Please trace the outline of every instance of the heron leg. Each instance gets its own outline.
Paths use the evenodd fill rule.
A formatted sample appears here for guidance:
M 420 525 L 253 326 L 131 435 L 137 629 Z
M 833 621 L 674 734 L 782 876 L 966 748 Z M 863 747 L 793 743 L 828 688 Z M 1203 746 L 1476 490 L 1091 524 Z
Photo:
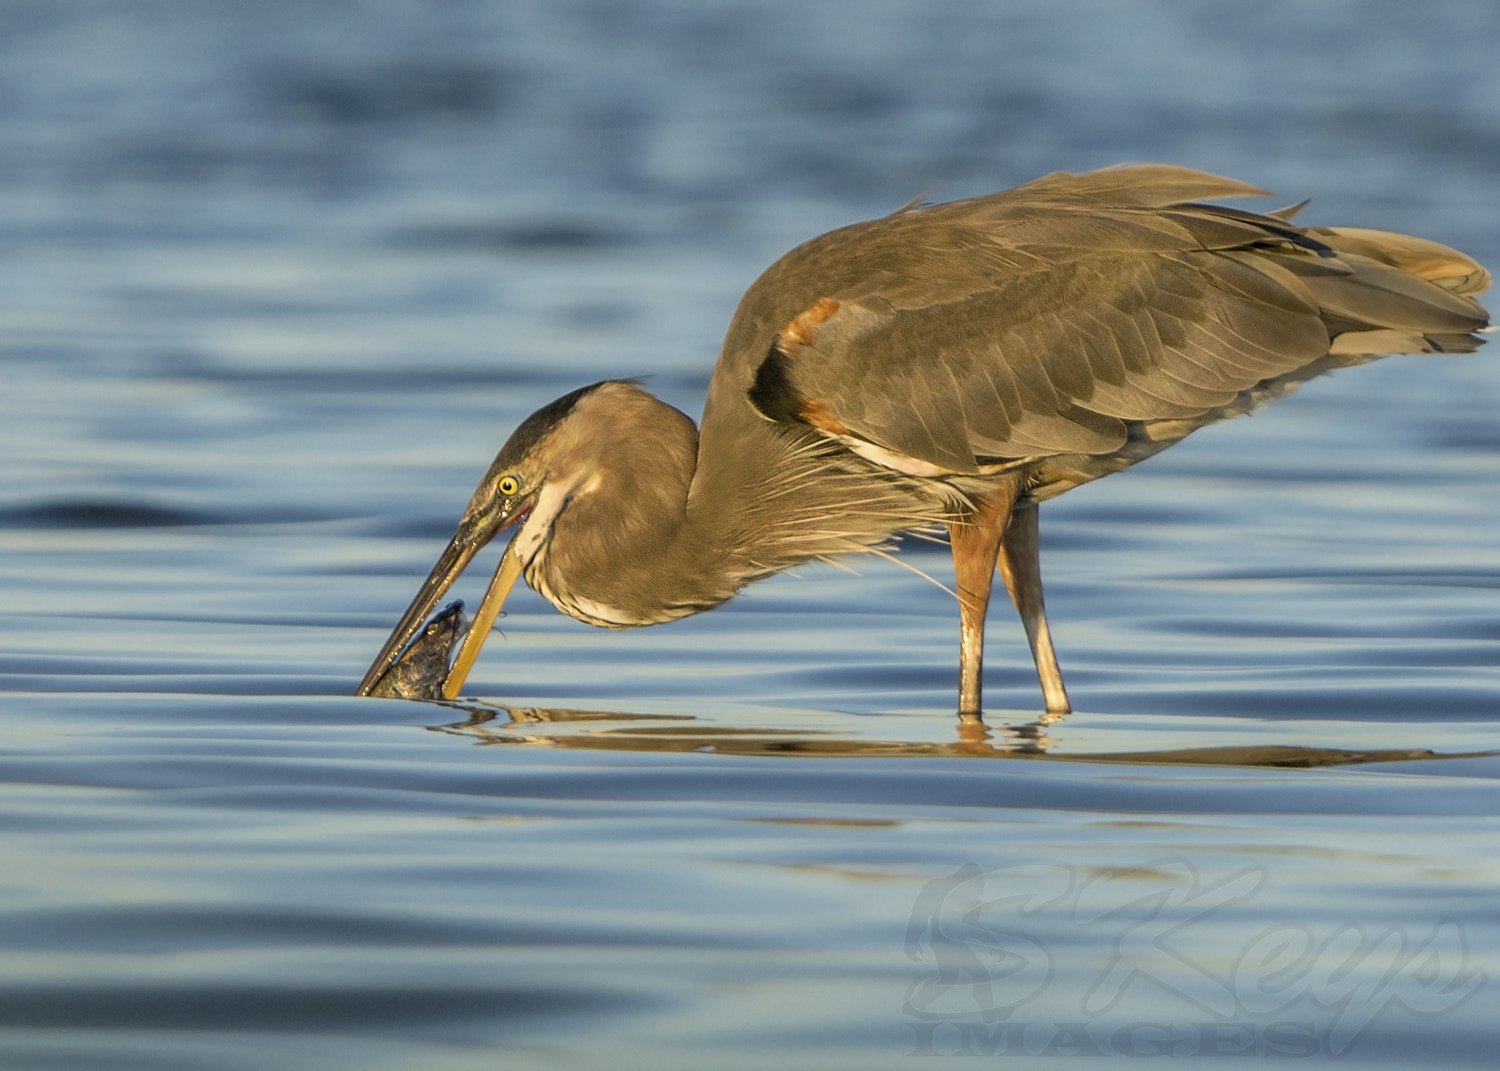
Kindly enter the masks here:
M 994 490 L 977 500 L 974 513 L 948 525 L 960 608 L 960 669 L 959 714 L 976 715 L 981 712 L 981 682 L 985 619 L 995 570 L 1003 538 L 1020 486 L 1019 478 L 1012 478 L 996 485 Z
M 1045 612 L 1039 562 L 1038 507 L 1035 502 L 1024 501 L 1014 505 L 1003 533 L 998 556 L 998 565 L 1008 591 L 1022 621 L 1032 653 L 1049 715 L 1068 714 L 1071 709 L 1053 647 Z

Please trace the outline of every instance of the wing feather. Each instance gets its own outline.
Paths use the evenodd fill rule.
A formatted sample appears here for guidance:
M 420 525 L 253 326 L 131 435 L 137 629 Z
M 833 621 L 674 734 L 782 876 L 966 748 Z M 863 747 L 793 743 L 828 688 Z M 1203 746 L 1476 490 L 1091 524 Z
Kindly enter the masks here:
M 1462 349 L 1488 317 L 1469 294 L 1480 292 L 1489 275 L 1469 258 L 1429 241 L 1371 231 L 1295 228 L 1286 214 L 1268 216 L 1202 203 L 1197 198 L 1262 193 L 1246 184 L 1184 169 L 1153 165 L 1045 178 L 987 198 L 922 208 L 833 232 L 789 252 L 747 293 L 726 341 L 726 359 L 742 351 L 755 383 L 746 387 L 759 411 L 775 420 L 813 404 L 848 435 L 949 472 L 975 472 L 987 460 L 1062 454 L 1108 454 L 1123 449 L 1134 421 L 1148 427 L 1195 427 L 1207 414 L 1227 412 L 1246 391 L 1266 393 L 1334 351 L 1354 354 L 1385 343 L 1412 350 Z

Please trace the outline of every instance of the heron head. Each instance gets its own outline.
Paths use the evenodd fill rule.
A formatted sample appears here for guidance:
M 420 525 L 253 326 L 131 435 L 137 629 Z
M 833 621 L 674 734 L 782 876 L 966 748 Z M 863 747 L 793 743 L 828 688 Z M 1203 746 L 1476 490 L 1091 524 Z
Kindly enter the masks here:
M 369 669 L 356 694 L 367 696 L 401 655 L 437 605 L 479 551 L 504 529 L 526 521 L 539 506 L 555 516 L 561 500 L 587 473 L 578 471 L 577 451 L 567 448 L 574 436 L 558 435 L 581 399 L 606 384 L 594 384 L 569 393 L 532 414 L 517 427 L 496 456 L 467 505 L 453 537 Z M 456 696 L 509 592 L 536 546 L 515 546 L 519 538 L 507 548 L 442 688 L 445 699 Z M 538 525 L 522 528 L 531 543 L 540 543 L 553 517 L 547 515 Z

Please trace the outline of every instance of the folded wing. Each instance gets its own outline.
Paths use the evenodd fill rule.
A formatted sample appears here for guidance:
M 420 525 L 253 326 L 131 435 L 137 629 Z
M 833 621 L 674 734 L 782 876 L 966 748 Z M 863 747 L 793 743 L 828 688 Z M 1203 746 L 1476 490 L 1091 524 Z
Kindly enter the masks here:
M 1368 230 L 1294 227 L 1287 212 L 1267 216 L 1199 202 L 1199 198 L 1259 194 L 1252 186 L 1185 169 L 1151 166 L 1052 176 L 1001 194 L 945 205 L 904 209 L 892 217 L 832 232 L 789 253 L 747 295 L 740 316 L 777 328 L 749 390 L 753 402 L 768 418 L 806 422 L 910 471 L 968 473 L 1011 459 L 1063 454 L 1110 454 L 1124 447 L 1135 423 L 1197 419 L 1229 405 L 1245 391 L 1294 376 L 1332 354 L 1347 363 L 1382 353 L 1471 351 L 1488 316 L 1473 297 L 1489 284 L 1485 270 L 1465 255 L 1426 240 Z M 759 295 L 779 295 L 776 309 Z

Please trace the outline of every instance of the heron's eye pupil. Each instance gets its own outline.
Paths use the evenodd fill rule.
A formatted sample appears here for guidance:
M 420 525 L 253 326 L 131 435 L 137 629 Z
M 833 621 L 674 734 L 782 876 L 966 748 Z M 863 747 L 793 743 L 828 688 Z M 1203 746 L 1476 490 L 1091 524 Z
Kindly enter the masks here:
M 514 476 L 508 475 L 501 478 L 498 485 L 499 492 L 506 496 L 511 496 L 517 493 L 520 488 L 520 480 Z

